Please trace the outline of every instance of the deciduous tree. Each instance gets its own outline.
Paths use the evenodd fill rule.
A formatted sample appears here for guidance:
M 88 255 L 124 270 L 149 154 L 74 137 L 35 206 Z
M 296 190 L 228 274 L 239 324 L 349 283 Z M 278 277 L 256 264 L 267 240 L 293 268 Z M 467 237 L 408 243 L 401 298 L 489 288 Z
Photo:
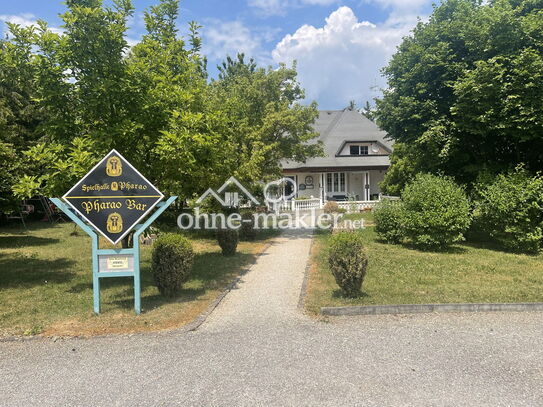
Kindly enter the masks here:
M 417 172 L 442 172 L 452 176 L 459 182 L 471 184 L 484 172 L 499 173 L 524 162 L 532 172 L 543 169 L 543 72 L 543 3 L 530 0 L 495 0 L 487 3 L 477 0 L 447 0 L 435 8 L 428 22 L 418 24 L 411 36 L 406 37 L 384 72 L 388 82 L 388 88 L 377 102 L 377 118 L 380 125 L 397 143 L 392 169 L 387 175 L 384 185 L 386 191 L 397 191 Z

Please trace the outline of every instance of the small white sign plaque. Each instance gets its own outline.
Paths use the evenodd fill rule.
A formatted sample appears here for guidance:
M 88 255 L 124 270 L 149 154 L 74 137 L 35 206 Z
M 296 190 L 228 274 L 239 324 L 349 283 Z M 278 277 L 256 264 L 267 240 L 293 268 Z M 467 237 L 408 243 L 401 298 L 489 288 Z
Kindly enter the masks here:
M 99 255 L 99 272 L 130 272 L 134 271 L 134 260 L 133 255 Z

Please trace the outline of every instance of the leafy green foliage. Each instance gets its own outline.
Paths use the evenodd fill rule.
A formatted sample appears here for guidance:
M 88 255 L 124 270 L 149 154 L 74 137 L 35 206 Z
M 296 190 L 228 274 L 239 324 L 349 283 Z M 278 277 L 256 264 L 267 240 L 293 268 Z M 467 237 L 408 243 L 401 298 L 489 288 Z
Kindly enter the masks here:
M 13 198 L 11 188 L 18 176 L 18 172 L 20 171 L 20 162 L 18 161 L 16 152 L 11 144 L 4 143 L 0 142 L 0 212 L 7 212 L 16 208 L 16 203 Z
M 420 166 L 418 161 L 420 160 L 421 152 L 416 150 L 416 148 L 410 148 L 405 144 L 399 143 L 395 143 L 393 152 L 390 156 L 391 165 L 385 174 L 383 182 L 381 182 L 380 187 L 383 193 L 393 196 L 400 196 L 403 188 L 416 176 L 417 170 Z
M 218 243 L 221 248 L 223 255 L 227 256 L 231 256 L 235 255 L 239 239 L 239 234 L 238 230 L 234 229 L 221 228 L 217 230 L 217 239 Z
M 184 282 L 187 281 L 193 265 L 194 253 L 191 242 L 185 237 L 174 233 L 167 233 L 159 236 L 153 246 L 151 267 L 155 284 L 162 295 L 172 297 L 179 293 Z
M 281 65 L 276 69 L 257 68 L 253 60 L 246 62 L 243 54 L 239 54 L 236 61 L 229 57 L 219 69 L 219 79 L 211 83 L 211 94 L 216 105 L 219 106 L 224 120 L 221 132 L 227 140 L 220 146 L 225 152 L 222 157 L 231 174 L 241 181 L 249 185 L 258 181 L 276 178 L 281 174 L 280 160 L 287 159 L 301 162 L 312 156 L 323 155 L 321 143 L 306 144 L 318 136 L 312 125 L 318 114 L 315 102 L 306 107 L 298 104 L 305 96 L 297 80 L 295 66 L 291 68 Z
M 376 223 L 375 230 L 379 237 L 384 240 L 391 243 L 400 243 L 405 236 L 405 232 L 403 229 L 403 224 L 405 216 L 404 204 L 400 201 L 384 200 L 373 210 L 374 218 Z
M 515 171 L 498 176 L 492 183 L 479 187 L 479 199 L 476 204 L 476 223 L 493 238 L 506 248 L 511 250 L 535 253 L 542 249 L 543 241 L 543 179 L 541 175 L 532 176 L 519 166 Z
M 436 176 L 428 174 L 419 174 L 411 183 L 407 185 L 402 194 L 403 210 L 401 225 L 407 239 L 417 246 L 426 247 L 443 247 L 464 240 L 464 234 L 471 224 L 470 204 L 464 191 L 449 178 Z
M 242 218 L 241 227 L 239 231 L 240 238 L 244 240 L 251 241 L 255 240 L 257 236 L 257 230 L 255 229 L 255 225 L 254 216 L 252 212 L 242 213 Z
M 316 136 L 311 126 L 317 114 L 316 106 L 304 107 L 297 104 L 303 97 L 294 68 L 264 69 L 245 63 L 242 56 L 235 62 L 230 59 L 217 81 L 208 83 L 205 56 L 201 55 L 202 43 L 199 34 L 200 26 L 194 22 L 189 23 L 188 45 L 178 34 L 176 23 L 179 13 L 179 0 L 161 0 L 145 12 L 144 18 L 147 32 L 139 43 L 129 48 L 126 40 L 127 22 L 134 14 L 131 0 L 119 0 L 105 3 L 100 0 L 71 0 L 66 3 L 68 9 L 62 16 L 64 33 L 60 34 L 50 31 L 44 21 L 29 29 L 9 24 L 9 39 L 0 40 L 0 141 L 12 145 L 21 161 L 25 160 L 24 170 L 13 189 L 20 198 L 36 194 L 62 194 L 64 189 L 88 163 L 95 162 L 114 147 L 163 192 L 190 199 L 207 189 L 221 184 L 227 176 L 234 175 L 248 186 L 280 172 L 279 161 L 285 158 L 302 160 L 320 152 L 319 145 L 305 146 L 305 142 Z
M 531 0 L 505 0 L 486 2 L 471 0 L 447 0 L 436 6 L 428 22 L 418 24 L 411 36 L 406 37 L 384 72 L 389 83 L 382 99 L 377 101 L 376 113 L 379 124 L 396 142 L 391 171 L 387 175 L 384 186 L 387 193 L 396 194 L 419 172 L 442 173 L 454 177 L 457 182 L 472 185 L 482 172 L 500 173 L 515 167 L 518 163 L 525 163 L 528 170 L 534 172 L 543 169 L 543 120 L 543 101 L 541 97 L 543 86 L 543 3 Z
M 91 152 L 93 144 L 92 140 L 85 138 L 74 138 L 68 147 L 58 143 L 38 144 L 23 153 L 21 160 L 27 172 L 34 175 L 22 175 L 14 185 L 13 190 L 15 197 L 22 199 L 41 194 L 52 197 L 62 195 L 67 191 L 97 163 L 97 157 Z
M 344 295 L 348 297 L 355 297 L 360 295 L 362 284 L 365 277 L 368 263 L 368 257 L 365 250 L 362 236 L 355 232 L 340 232 L 331 236 L 328 258 L 328 264 L 337 284 L 341 289 Z
M 41 115 L 36 102 L 36 84 L 34 80 L 36 73 L 36 67 L 33 61 L 32 46 L 35 36 L 35 29 L 31 27 L 23 27 L 10 23 L 6 23 L 13 39 L 0 39 L 0 142 L 11 144 L 16 151 L 23 149 L 32 144 L 37 138 L 37 128 L 40 122 Z

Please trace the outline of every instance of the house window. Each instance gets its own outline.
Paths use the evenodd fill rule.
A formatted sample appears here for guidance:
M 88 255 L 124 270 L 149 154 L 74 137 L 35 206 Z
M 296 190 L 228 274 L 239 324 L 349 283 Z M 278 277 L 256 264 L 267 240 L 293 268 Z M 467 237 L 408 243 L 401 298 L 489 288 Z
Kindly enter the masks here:
M 327 192 L 332 193 L 345 193 L 345 173 L 327 173 L 326 179 L 327 181 Z
M 358 156 L 359 155 L 368 155 L 369 151 L 368 150 L 368 146 L 363 146 L 351 145 L 350 148 L 350 155 Z

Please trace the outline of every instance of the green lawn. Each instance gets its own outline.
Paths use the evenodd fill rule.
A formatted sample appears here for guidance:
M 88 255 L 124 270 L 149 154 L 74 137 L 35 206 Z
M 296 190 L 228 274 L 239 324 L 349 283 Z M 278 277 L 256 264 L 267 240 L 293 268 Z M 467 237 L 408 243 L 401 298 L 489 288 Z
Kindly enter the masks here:
M 369 211 L 367 212 L 357 213 L 345 214 L 342 216 L 342 220 L 349 220 L 353 221 L 358 220 L 364 220 L 364 224 L 367 225 L 373 225 L 374 223 L 374 217 L 373 212 Z
M 27 233 L 20 226 L 0 229 L 0 336 L 42 333 L 46 335 L 90 335 L 112 332 L 120 333 L 174 328 L 189 322 L 206 309 L 209 304 L 239 273 L 245 267 L 252 263 L 266 244 L 265 238 L 252 242 L 240 242 L 238 255 L 231 257 L 223 257 L 214 239 L 192 236 L 196 253 L 192 278 L 185 284 L 180 296 L 172 300 L 164 299 L 153 285 L 150 270 L 150 248 L 144 245 L 141 250 L 142 284 L 142 315 L 136 316 L 133 312 L 133 286 L 131 278 L 102 279 L 102 314 L 97 316 L 92 313 L 92 279 L 90 238 L 79 229 L 79 236 L 70 236 L 74 229 L 73 224 L 58 224 L 53 226 L 42 223 L 32 223 Z
M 422 251 L 401 245 L 386 244 L 378 240 L 372 226 L 354 233 L 361 233 L 365 241 L 369 257 L 369 266 L 360 297 L 352 299 L 343 298 L 327 266 L 327 247 L 330 233 L 318 233 L 312 252 L 312 261 L 306 306 L 311 313 L 319 313 L 322 306 L 437 303 L 486 302 L 543 302 L 543 255 L 533 256 L 503 252 L 487 244 L 479 243 L 458 244 L 443 252 L 434 252 Z

